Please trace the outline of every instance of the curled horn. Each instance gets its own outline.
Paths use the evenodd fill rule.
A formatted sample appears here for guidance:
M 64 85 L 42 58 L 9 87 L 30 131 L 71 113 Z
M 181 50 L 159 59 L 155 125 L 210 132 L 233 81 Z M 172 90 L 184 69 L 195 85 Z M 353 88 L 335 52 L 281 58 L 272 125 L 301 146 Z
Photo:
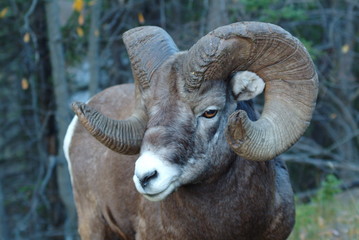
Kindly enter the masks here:
M 170 36 L 163 30 L 157 27 L 147 26 L 149 27 L 141 27 L 132 29 L 124 33 L 123 38 L 126 48 L 128 52 L 135 81 L 136 91 L 136 108 L 132 116 L 125 120 L 119 120 L 111 119 L 84 103 L 75 103 L 71 106 L 82 124 L 96 139 L 109 148 L 119 153 L 126 154 L 135 154 L 139 153 L 148 118 L 141 99 L 141 93 L 147 89 L 150 85 L 152 75 L 166 59 L 178 51 L 176 46 Z
M 233 113 L 229 118 L 226 131 L 227 141 L 235 153 L 249 160 L 262 161 L 269 160 L 285 151 L 297 141 L 309 124 L 314 109 L 318 91 L 318 78 L 312 61 L 304 46 L 297 39 L 281 28 L 272 24 L 253 22 L 241 22 L 218 28 L 202 38 L 189 50 L 184 67 L 186 75 L 186 87 L 188 91 L 193 91 L 201 86 L 202 81 L 228 79 L 234 72 L 247 70 L 255 73 L 266 82 L 264 109 L 259 119 L 254 122 L 249 119 L 245 111 L 239 110 Z

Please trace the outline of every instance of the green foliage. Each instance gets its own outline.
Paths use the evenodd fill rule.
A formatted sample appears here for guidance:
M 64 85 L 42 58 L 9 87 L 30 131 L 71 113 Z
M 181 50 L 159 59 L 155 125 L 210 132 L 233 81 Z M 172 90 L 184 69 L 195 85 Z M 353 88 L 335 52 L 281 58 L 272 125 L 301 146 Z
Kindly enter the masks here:
M 329 239 L 334 236 L 344 234 L 352 236 L 359 236 L 357 231 L 355 230 L 355 226 L 359 223 L 359 219 L 352 217 L 357 214 L 356 211 L 359 211 L 356 201 L 352 199 L 346 200 L 347 204 L 343 203 L 343 201 L 338 200 L 338 194 L 341 192 L 340 187 L 341 182 L 335 175 L 330 174 L 322 181 L 320 189 L 310 203 L 306 204 L 298 203 L 296 207 L 296 224 L 290 239 L 324 239 Z M 342 225 L 346 217 L 351 220 L 346 222 L 348 231 L 347 233 L 341 232 L 337 228 L 338 225 Z M 341 219 L 342 214 L 343 215 L 347 216 Z M 353 209 L 354 211 L 348 211 L 348 209 Z
M 311 41 L 307 40 L 303 38 L 300 38 L 300 40 L 304 46 L 305 46 L 311 57 L 314 61 L 319 57 L 323 54 L 322 53 L 319 49 L 315 48 L 314 43 Z
M 340 186 L 341 182 L 335 175 L 331 174 L 329 174 L 322 183 L 320 189 L 316 195 L 315 199 L 314 197 L 314 202 L 320 203 L 322 202 L 329 201 L 333 200 L 334 196 L 339 193 L 341 192 Z
M 273 5 L 277 4 L 280 1 L 278 0 L 259 0 L 255 1 L 251 0 L 243 0 L 242 2 L 246 8 L 247 11 L 249 11 L 253 12 L 258 11 L 262 9 L 266 9 Z
M 289 240 L 317 240 L 340 239 L 359 239 L 359 206 L 356 198 L 358 195 L 359 191 L 353 192 L 348 192 L 337 195 L 330 200 L 322 202 L 312 202 L 308 204 L 297 204 L 296 213 L 296 224 L 292 233 L 289 238 Z
M 30 200 L 33 194 L 34 190 L 34 185 L 24 185 L 22 186 L 18 189 L 18 191 L 19 193 L 28 200 Z
M 245 7 L 246 12 L 256 15 L 254 16 L 260 21 L 275 23 L 279 23 L 282 20 L 294 21 L 298 21 L 305 20 L 307 17 L 305 6 L 291 4 L 286 6 L 285 2 L 278 0 L 261 0 L 257 1 L 247 0 L 241 1 Z
M 281 8 L 277 9 L 264 9 L 263 11 L 264 15 L 258 19 L 262 21 L 268 22 L 277 23 L 281 20 L 288 20 L 292 21 L 299 20 L 305 20 L 305 19 L 307 15 L 305 14 L 303 9 L 297 9 L 292 5 L 290 6 L 285 6 Z
M 294 240 L 295 239 L 299 239 L 299 237 L 301 229 L 305 228 L 305 226 L 314 226 L 316 223 L 317 209 L 316 211 L 317 206 L 315 204 L 311 204 L 303 205 L 305 204 L 301 204 L 296 206 L 296 222 L 292 237 L 295 236 Z M 316 229 L 310 229 L 308 230 L 309 234 L 315 234 Z

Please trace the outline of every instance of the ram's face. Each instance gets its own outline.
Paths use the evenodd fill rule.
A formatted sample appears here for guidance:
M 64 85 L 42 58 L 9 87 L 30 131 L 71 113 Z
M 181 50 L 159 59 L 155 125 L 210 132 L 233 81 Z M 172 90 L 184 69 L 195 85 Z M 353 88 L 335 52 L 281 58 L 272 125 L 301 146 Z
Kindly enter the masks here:
M 144 100 L 148 114 L 149 119 L 141 148 L 140 156 L 136 162 L 135 173 L 133 178 L 138 191 L 151 200 L 161 200 L 181 185 L 203 179 L 207 172 L 212 172 L 215 164 L 221 164 L 212 160 L 214 155 L 220 155 L 228 149 L 224 135 L 224 129 L 227 123 L 227 116 L 230 108 L 233 112 L 235 107 L 226 94 L 227 88 L 223 81 L 216 81 L 205 83 L 200 90 L 193 93 L 186 92 L 181 89 L 181 82 L 172 70 L 165 72 L 166 67 L 156 79 Z

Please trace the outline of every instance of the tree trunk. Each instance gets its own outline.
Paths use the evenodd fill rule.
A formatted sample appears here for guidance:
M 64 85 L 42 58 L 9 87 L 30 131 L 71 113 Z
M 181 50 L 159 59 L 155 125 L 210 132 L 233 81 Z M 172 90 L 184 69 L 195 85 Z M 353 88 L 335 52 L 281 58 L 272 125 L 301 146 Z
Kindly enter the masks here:
M 5 240 L 9 239 L 9 236 L 7 224 L 7 218 L 5 210 L 5 204 L 3 191 L 2 186 L 2 181 L 0 181 L 0 239 Z M 2 180 L 1 178 L 0 180 Z
M 47 26 L 52 72 L 52 77 L 56 101 L 56 121 L 58 133 L 58 143 L 57 170 L 57 178 L 60 195 L 66 209 L 66 220 L 64 229 L 65 233 L 65 239 L 68 240 L 74 239 L 74 234 L 76 227 L 76 219 L 75 210 L 69 174 L 67 166 L 62 149 L 63 141 L 70 119 L 69 110 L 67 105 L 68 97 L 68 91 L 65 73 L 65 61 L 63 51 L 62 40 L 60 28 L 58 0 L 48 0 L 46 3 L 46 12 Z
M 214 30 L 216 28 L 229 23 L 228 15 L 227 10 L 227 5 L 226 0 L 220 0 L 222 1 L 216 0 L 210 0 L 209 3 L 208 23 L 207 28 L 207 32 Z
M 355 32 L 354 28 L 355 20 L 354 13 L 355 3 L 350 1 L 347 6 L 344 21 L 344 30 L 341 39 L 342 48 L 338 55 L 338 72 L 337 76 L 341 94 L 339 94 L 342 104 L 338 106 L 342 114 L 343 129 L 340 133 L 339 139 L 343 139 L 351 135 L 354 131 L 358 129 L 358 125 L 356 124 L 355 117 L 352 113 L 353 105 L 352 97 L 355 90 L 355 77 L 353 72 Z M 340 150 L 343 154 L 343 163 L 350 163 L 355 162 L 359 153 L 358 152 L 355 141 L 359 137 L 353 137 L 353 139 L 342 144 Z M 343 171 L 340 175 L 342 179 L 349 181 L 357 176 L 352 172 Z
M 89 39 L 89 45 L 88 56 L 90 67 L 90 82 L 89 86 L 90 96 L 92 96 L 96 94 L 98 90 L 100 74 L 100 66 L 99 45 L 99 41 L 100 31 L 99 27 L 101 10 L 102 4 L 102 0 L 95 0 L 95 2 L 91 10 L 91 23 Z

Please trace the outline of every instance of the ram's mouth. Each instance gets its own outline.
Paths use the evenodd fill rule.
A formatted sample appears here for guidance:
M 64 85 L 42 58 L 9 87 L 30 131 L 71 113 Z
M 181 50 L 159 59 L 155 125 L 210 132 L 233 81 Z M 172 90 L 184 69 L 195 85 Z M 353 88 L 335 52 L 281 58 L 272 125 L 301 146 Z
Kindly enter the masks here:
M 160 201 L 164 199 L 169 195 L 176 190 L 179 184 L 178 185 L 178 181 L 174 180 L 170 182 L 167 186 L 160 189 L 157 190 L 159 191 L 153 191 L 153 189 L 147 190 L 144 189 L 140 184 L 137 178 L 135 176 L 134 179 L 135 186 L 138 192 L 144 196 L 147 199 L 151 201 Z
M 152 194 L 146 193 L 142 193 L 145 198 L 151 201 L 160 201 L 164 199 L 169 195 L 176 190 L 176 184 L 175 186 L 174 182 L 170 182 L 172 183 L 166 188 L 162 191 L 157 193 Z

